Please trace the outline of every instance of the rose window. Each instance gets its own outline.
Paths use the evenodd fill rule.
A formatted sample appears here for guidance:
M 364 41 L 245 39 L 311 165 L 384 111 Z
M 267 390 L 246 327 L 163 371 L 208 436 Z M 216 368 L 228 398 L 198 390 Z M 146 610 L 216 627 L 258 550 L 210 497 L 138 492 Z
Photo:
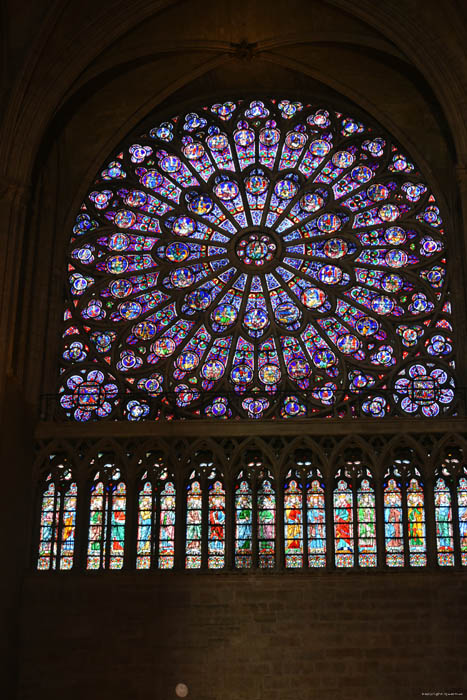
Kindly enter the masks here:
M 417 415 L 429 417 L 454 410 L 453 341 L 450 298 L 446 277 L 446 234 L 437 201 L 411 158 L 374 126 L 319 105 L 276 100 L 209 105 L 162 123 L 151 119 L 136 137 L 129 138 L 100 170 L 76 218 L 69 251 L 60 405 L 65 416 L 79 420 L 122 417 L 131 420 L 185 417 L 218 418 L 270 418 Z

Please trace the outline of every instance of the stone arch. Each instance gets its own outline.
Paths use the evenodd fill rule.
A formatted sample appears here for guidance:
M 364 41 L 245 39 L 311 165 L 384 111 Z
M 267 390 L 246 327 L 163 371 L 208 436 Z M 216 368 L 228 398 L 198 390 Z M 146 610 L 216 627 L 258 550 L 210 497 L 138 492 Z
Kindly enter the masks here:
M 391 459 L 398 450 L 410 449 L 416 456 L 417 466 L 425 479 L 430 477 L 432 469 L 431 466 L 432 456 L 428 459 L 420 444 L 412 435 L 404 434 L 405 435 L 392 437 L 386 446 L 384 451 L 381 456 L 381 461 L 384 466 L 384 471 L 389 468 Z

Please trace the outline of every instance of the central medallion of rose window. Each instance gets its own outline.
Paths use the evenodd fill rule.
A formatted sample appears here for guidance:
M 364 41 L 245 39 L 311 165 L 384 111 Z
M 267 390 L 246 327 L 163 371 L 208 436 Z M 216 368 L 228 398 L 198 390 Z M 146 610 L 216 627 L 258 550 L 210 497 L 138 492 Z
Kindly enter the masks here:
M 236 246 L 236 253 L 239 259 L 246 265 L 254 267 L 259 267 L 271 261 L 275 256 L 277 252 L 277 246 L 270 235 L 258 233 L 251 233 L 241 238 Z

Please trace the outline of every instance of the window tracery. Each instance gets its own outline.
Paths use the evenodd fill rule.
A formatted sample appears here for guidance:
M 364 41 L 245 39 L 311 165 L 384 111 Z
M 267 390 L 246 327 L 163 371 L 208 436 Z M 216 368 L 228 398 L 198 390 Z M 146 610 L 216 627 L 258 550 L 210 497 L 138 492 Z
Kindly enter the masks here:
M 430 567 L 447 570 L 467 566 L 467 469 L 461 450 L 431 448 L 433 468 L 419 465 L 413 449 L 392 449 L 369 470 L 369 459 L 361 448 L 349 449 L 347 440 L 342 440 L 342 448 L 329 436 L 321 439 L 322 456 L 310 449 L 292 449 L 285 463 L 279 439 L 273 437 L 259 450 L 235 449 L 236 440 L 222 440 L 227 450 L 196 450 L 173 448 L 142 449 L 143 455 L 133 453 L 134 443 L 128 442 L 126 448 L 96 455 L 90 445 L 75 444 L 76 472 L 67 456 L 53 454 L 40 463 L 38 478 L 38 515 L 32 566 L 41 571 L 80 569 L 99 570 L 134 568 L 141 570 L 187 569 L 200 570 L 261 569 L 266 570 L 347 569 Z M 374 448 L 380 451 L 384 440 L 371 438 Z
M 302 416 L 436 416 L 455 410 L 454 389 L 453 332 L 446 269 L 446 231 L 435 196 L 410 158 L 381 130 L 331 108 L 294 101 L 271 99 L 220 103 L 156 124 L 152 121 L 139 137 L 128 139 L 100 171 L 76 218 L 68 255 L 68 293 L 63 340 L 60 404 L 64 416 L 79 421 L 121 417 L 131 421 L 177 417 L 230 418 L 294 418 Z

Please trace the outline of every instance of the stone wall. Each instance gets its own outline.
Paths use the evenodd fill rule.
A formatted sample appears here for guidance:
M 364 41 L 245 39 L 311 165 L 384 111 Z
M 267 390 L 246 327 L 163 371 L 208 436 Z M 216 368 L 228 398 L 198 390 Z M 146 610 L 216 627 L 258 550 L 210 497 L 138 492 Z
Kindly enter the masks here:
M 21 629 L 21 671 L 20 700 L 90 699 L 134 700 L 176 698 L 175 685 L 180 682 L 187 684 L 192 700 L 312 700 L 406 700 L 423 697 L 422 693 L 467 693 L 467 637 L 463 623 L 467 615 L 467 581 L 464 575 L 452 572 L 374 573 L 367 572 L 218 574 L 183 573 L 149 573 L 29 575 L 25 582 Z

